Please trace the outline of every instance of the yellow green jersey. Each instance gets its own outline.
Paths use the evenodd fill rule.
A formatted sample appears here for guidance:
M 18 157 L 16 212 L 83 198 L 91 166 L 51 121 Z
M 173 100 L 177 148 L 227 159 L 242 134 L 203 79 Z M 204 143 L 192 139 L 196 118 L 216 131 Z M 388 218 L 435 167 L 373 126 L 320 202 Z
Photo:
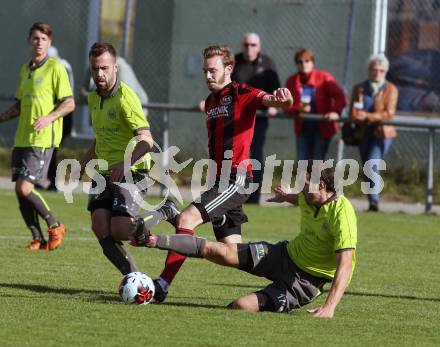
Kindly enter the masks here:
M 64 66 L 55 59 L 51 58 L 46 58 L 38 65 L 31 68 L 31 63 L 25 64 L 21 69 L 19 77 L 19 81 L 15 96 L 20 105 L 20 111 L 18 125 L 15 138 L 15 147 L 38 147 L 45 148 L 58 147 L 62 138 L 63 119 L 60 117 L 42 130 L 38 131 L 34 130 L 33 125 L 37 118 L 47 116 L 65 99 L 72 96 L 72 92 L 67 72 Z
M 300 232 L 296 238 L 288 243 L 287 248 L 290 257 L 297 266 L 308 273 L 318 277 L 323 277 L 329 279 L 333 279 L 337 265 L 336 254 L 337 250 L 351 249 L 355 250 L 357 242 L 357 221 L 355 212 L 349 200 L 343 196 L 335 196 L 318 208 L 312 205 L 306 203 L 303 192 L 298 197 L 301 214 L 301 219 Z M 355 256 L 353 256 L 353 271 L 355 266 Z
M 116 164 L 124 161 L 124 154 L 128 145 L 133 150 L 135 145 L 134 138 L 136 130 L 145 129 L 149 129 L 149 123 L 144 114 L 142 108 L 139 98 L 132 89 L 122 82 L 117 82 L 109 96 L 102 97 L 95 91 L 89 94 L 88 99 L 88 104 L 91 116 L 92 126 L 96 139 L 96 144 L 95 151 L 98 159 L 102 159 L 107 161 L 109 167 Z M 150 163 L 150 155 L 148 153 L 132 167 L 133 170 L 142 169 L 149 169 Z

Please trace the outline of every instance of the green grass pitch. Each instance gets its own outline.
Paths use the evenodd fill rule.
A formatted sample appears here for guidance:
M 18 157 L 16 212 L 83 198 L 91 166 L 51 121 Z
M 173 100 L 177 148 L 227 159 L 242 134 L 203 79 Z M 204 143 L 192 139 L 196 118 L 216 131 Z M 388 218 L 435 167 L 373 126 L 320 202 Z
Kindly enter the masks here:
M 359 213 L 357 267 L 351 283 L 332 320 L 313 318 L 303 309 L 287 314 L 261 313 L 256 314 L 228 310 L 224 308 L 234 298 L 265 286 L 268 282 L 233 269 L 223 268 L 199 259 L 188 259 L 172 286 L 168 299 L 161 305 L 133 306 L 123 304 L 118 297 L 117 289 L 121 276 L 105 259 L 90 229 L 85 195 L 74 195 L 74 204 L 66 204 L 62 194 L 43 193 L 56 216 L 68 226 L 67 236 L 60 249 L 52 252 L 26 252 L 23 247 L 31 237 L 20 217 L 14 192 L 0 189 L 0 245 L 1 249 L 0 286 L 0 346 L 261 346 L 440 346 L 440 218 L 433 216 L 412 216 L 400 214 L 377 214 Z M 274 240 L 293 239 L 298 230 L 299 212 L 293 208 L 265 208 L 254 206 L 245 206 L 250 222 L 244 226 L 244 240 Z M 140 269 L 152 277 L 159 275 L 166 254 L 162 251 L 130 248 Z M 212 239 L 213 235 L 209 226 L 198 228 L 198 234 Z M 173 232 L 165 223 L 157 226 L 156 231 Z M 327 294 L 323 294 L 311 307 L 322 304 Z

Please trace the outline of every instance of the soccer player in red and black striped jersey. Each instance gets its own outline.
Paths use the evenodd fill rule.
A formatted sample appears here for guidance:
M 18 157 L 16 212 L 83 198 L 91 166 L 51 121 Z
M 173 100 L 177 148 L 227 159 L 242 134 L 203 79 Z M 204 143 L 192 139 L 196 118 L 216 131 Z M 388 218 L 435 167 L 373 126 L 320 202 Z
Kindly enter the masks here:
M 176 230 L 177 234 L 192 234 L 196 226 L 211 221 L 217 241 L 232 244 L 241 243 L 241 224 L 247 222 L 247 217 L 242 209 L 242 205 L 248 198 L 251 192 L 252 174 L 251 162 L 249 157 L 255 122 L 257 109 L 265 107 L 280 107 L 287 108 L 292 105 L 293 99 L 289 90 L 285 88 L 279 88 L 272 95 L 258 89 L 231 81 L 231 76 L 234 66 L 234 55 L 228 46 L 210 46 L 205 49 L 203 53 L 204 60 L 203 69 L 208 87 L 211 92 L 205 102 L 205 110 L 209 144 L 209 156 L 216 164 L 216 181 L 212 188 L 202 193 L 201 197 L 184 209 L 180 215 Z M 155 280 L 156 293 L 155 298 L 156 302 L 161 302 L 165 299 L 170 284 L 184 262 L 185 257 L 176 253 L 169 252 L 165 263 L 165 267 L 159 278 Z M 143 245 L 135 235 L 135 245 Z

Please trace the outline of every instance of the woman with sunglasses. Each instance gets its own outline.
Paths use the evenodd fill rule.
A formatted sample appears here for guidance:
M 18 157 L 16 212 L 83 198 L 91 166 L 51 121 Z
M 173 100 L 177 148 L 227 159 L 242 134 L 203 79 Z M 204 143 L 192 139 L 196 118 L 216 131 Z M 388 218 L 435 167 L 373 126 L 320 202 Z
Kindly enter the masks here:
M 350 117 L 354 121 L 364 126 L 357 128 L 362 130 L 362 134 L 360 134 L 359 151 L 364 167 L 365 179 L 370 185 L 371 191 L 367 194 L 369 202 L 369 211 L 376 212 L 379 210 L 379 200 L 378 183 L 380 179 L 379 166 L 378 160 L 382 160 L 390 147 L 393 138 L 398 135 L 394 126 L 381 124 L 381 120 L 391 120 L 396 112 L 396 107 L 398 99 L 398 91 L 395 85 L 385 79 L 389 68 L 389 62 L 385 55 L 381 54 L 377 54 L 370 57 L 368 63 L 368 79 L 354 86 L 351 98 L 350 107 Z
M 297 66 L 298 72 L 287 79 L 286 86 L 291 92 L 294 98 L 294 104 L 287 112 L 295 116 L 295 131 L 297 139 L 297 160 L 307 160 L 311 159 L 320 160 L 324 160 L 328 150 L 331 139 L 338 129 L 337 121 L 342 111 L 346 104 L 346 98 L 344 92 L 338 85 L 335 79 L 329 72 L 316 69 L 314 61 L 314 54 L 310 49 L 302 48 L 296 52 L 294 59 Z M 308 113 L 321 115 L 328 121 L 320 122 L 312 121 L 303 119 L 301 116 Z

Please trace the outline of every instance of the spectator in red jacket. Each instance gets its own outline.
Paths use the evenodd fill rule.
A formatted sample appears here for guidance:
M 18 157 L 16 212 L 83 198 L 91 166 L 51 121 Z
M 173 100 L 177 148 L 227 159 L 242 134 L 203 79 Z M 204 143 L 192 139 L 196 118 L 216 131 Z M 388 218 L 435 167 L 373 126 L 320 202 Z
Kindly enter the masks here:
M 310 49 L 302 48 L 296 52 L 294 59 L 298 69 L 297 73 L 288 78 L 286 86 L 291 92 L 294 98 L 294 104 L 287 112 L 295 117 L 295 131 L 297 139 L 297 160 L 307 160 L 311 159 L 320 160 L 324 160 L 328 150 L 330 142 L 333 136 L 338 130 L 337 120 L 346 104 L 346 97 L 343 91 L 338 85 L 334 77 L 327 71 L 319 70 L 315 68 L 314 55 Z M 328 121 L 320 122 L 305 120 L 301 116 L 307 113 L 319 114 Z

